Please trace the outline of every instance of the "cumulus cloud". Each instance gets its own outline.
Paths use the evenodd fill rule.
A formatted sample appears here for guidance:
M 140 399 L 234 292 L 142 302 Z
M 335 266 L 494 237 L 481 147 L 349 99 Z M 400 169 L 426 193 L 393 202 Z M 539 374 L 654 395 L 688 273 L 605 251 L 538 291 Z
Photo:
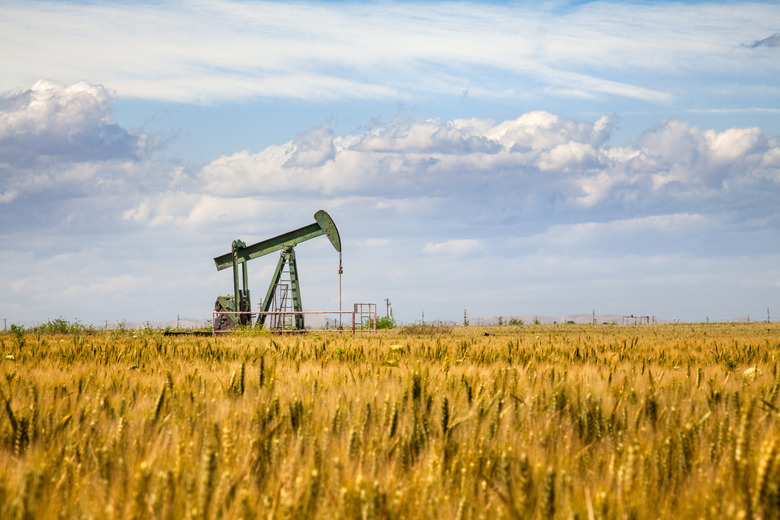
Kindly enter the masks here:
M 104 87 L 81 82 L 66 86 L 40 79 L 30 89 L 0 98 L 0 161 L 12 166 L 27 167 L 47 162 L 68 161 L 87 161 L 117 159 L 137 159 L 143 155 L 148 144 L 146 136 L 133 134 L 110 120 L 109 94 Z
M 592 124 L 562 118 L 546 111 L 534 111 L 523 115 L 516 119 L 504 122 L 486 131 L 486 135 L 500 142 L 507 148 L 513 151 L 536 150 L 548 150 L 560 145 L 575 142 L 597 146 L 604 143 L 608 138 L 617 121 L 613 116 L 605 115 Z
M 26 222 L 33 218 L 55 218 L 53 200 L 71 200 L 75 197 L 111 196 L 123 192 L 128 202 L 146 189 L 157 189 L 175 181 L 175 177 L 168 178 L 166 167 L 150 159 L 149 152 L 159 148 L 162 142 L 159 136 L 125 129 L 111 120 L 111 94 L 105 87 L 84 82 L 66 85 L 40 80 L 24 91 L 0 95 L 0 168 L 3 172 L 0 182 L 0 205 L 7 207 L 17 201 L 25 201 L 33 194 L 40 198 L 41 207 L 25 217 L 12 210 L 2 217 L 8 222 Z M 63 215 L 56 215 L 62 221 Z
M 444 153 L 458 155 L 473 153 L 497 153 L 502 148 L 499 142 L 475 131 L 478 127 L 484 127 L 484 121 L 464 121 L 458 120 L 441 123 L 434 120 L 396 119 L 387 125 L 374 129 L 357 138 L 349 145 L 352 149 L 365 152 L 384 153 L 394 152 L 415 153 Z
M 377 288 L 376 272 L 384 272 L 415 301 L 417 292 L 435 292 L 450 304 L 454 299 L 454 281 L 483 277 L 486 260 L 496 261 L 516 285 L 527 286 L 531 272 L 543 271 L 551 287 L 563 271 L 569 276 L 595 275 L 599 282 L 612 277 L 612 266 L 630 278 L 639 258 L 679 258 L 680 251 L 722 255 L 747 254 L 777 255 L 780 187 L 780 141 L 757 128 L 701 129 L 685 121 L 670 120 L 651 128 L 633 143 L 618 147 L 608 145 L 618 119 L 608 114 L 578 121 L 541 110 L 502 121 L 480 118 L 444 120 L 402 117 L 342 136 L 325 123 L 284 142 L 258 151 L 247 150 L 217 158 L 196 171 L 157 162 L 124 147 L 112 158 L 75 152 L 51 164 L 40 158 L 53 156 L 44 150 L 29 160 L 36 168 L 6 161 L 0 181 L 0 235 L 28 244 L 2 257 L 16 259 L 0 270 L 0 279 L 18 295 L 33 286 L 39 300 L 65 302 L 86 297 L 105 302 L 114 297 L 107 287 L 169 284 L 178 291 L 190 290 L 156 273 L 161 266 L 178 275 L 183 259 L 194 259 L 187 279 L 211 285 L 203 306 L 207 309 L 223 278 L 214 277 L 211 259 L 237 237 L 253 242 L 307 223 L 316 209 L 326 209 L 335 217 L 344 238 L 345 262 L 356 277 L 344 294 L 361 300 L 355 286 Z M 29 138 L 41 131 L 62 140 L 110 125 L 110 98 L 102 88 L 84 84 L 65 95 L 66 87 L 52 87 L 55 94 L 36 104 L 31 95 L 5 96 L 3 134 Z M 52 258 L 49 251 L 69 248 L 75 234 L 93 236 L 99 228 L 102 250 Z M 26 236 L 29 229 L 47 234 L 45 248 Z M 132 294 L 143 308 L 149 288 L 134 288 Z M 54 275 L 60 278 L 74 269 L 57 287 L 58 299 L 49 296 Z M 309 250 L 313 256 L 333 253 L 324 243 Z M 132 150 L 142 147 L 140 136 L 118 129 L 134 139 Z M 501 287 L 494 294 L 511 300 L 514 296 Z M 639 264 L 653 270 L 649 259 Z
M 333 141 L 333 133 L 328 124 L 315 128 L 298 135 L 290 152 L 289 157 L 282 167 L 294 167 L 307 168 L 320 167 L 335 157 L 335 149 Z
M 712 130 L 702 131 L 684 122 L 675 120 L 666 122 L 656 128 L 645 133 L 640 140 L 640 146 L 646 160 L 656 164 L 656 171 L 651 173 L 654 188 L 659 189 L 670 183 L 677 183 L 696 193 L 708 190 L 719 190 L 727 179 L 742 176 L 758 167 L 766 154 L 774 152 L 759 128 L 732 128 L 719 132 Z
M 0 99 L 0 151 L 6 174 L 0 185 L 0 203 L 6 223 L 25 221 L 13 206 L 32 192 L 51 191 L 34 215 L 64 223 L 77 222 L 78 208 L 74 197 L 104 196 L 122 222 L 159 228 L 212 226 L 254 220 L 279 213 L 285 200 L 309 200 L 315 209 L 326 205 L 372 211 L 388 212 L 401 218 L 446 219 L 487 224 L 538 219 L 551 212 L 569 219 L 580 219 L 589 211 L 641 217 L 660 213 L 710 212 L 726 199 L 739 202 L 747 197 L 740 190 L 768 201 L 777 194 L 780 181 L 780 143 L 754 127 L 704 131 L 686 122 L 671 119 L 647 131 L 632 145 L 614 148 L 607 144 L 618 120 L 608 114 L 589 122 L 564 118 L 546 111 L 533 111 L 505 121 L 478 118 L 445 120 L 399 117 L 356 134 L 336 135 L 327 123 L 299 134 L 294 140 L 256 152 L 244 151 L 216 158 L 193 175 L 185 174 L 180 166 L 167 166 L 146 159 L 145 152 L 156 138 L 123 129 L 110 120 L 110 95 L 104 87 L 82 83 L 67 86 L 41 81 L 28 90 Z M 71 201 L 58 209 L 50 202 L 56 198 Z M 439 242 L 431 242 L 426 252 L 437 251 Z
M 608 114 L 588 121 L 570 119 L 545 111 L 532 111 L 504 121 L 479 118 L 446 120 L 400 117 L 351 134 L 337 135 L 327 123 L 300 133 L 292 140 L 254 152 L 247 150 L 216 158 L 194 173 L 152 161 L 138 152 L 142 139 L 120 128 L 135 150 L 121 147 L 112 160 L 75 152 L 56 163 L 34 169 L 10 163 L 0 186 L 0 213 L 7 231 L 14 221 L 24 225 L 20 204 L 28 194 L 58 186 L 59 205 L 50 197 L 34 201 L 29 213 L 72 229 L 94 228 L 143 230 L 157 237 L 173 232 L 188 236 L 217 236 L 227 244 L 238 233 L 251 241 L 287 230 L 290 222 L 308 223 L 299 216 L 323 208 L 334 212 L 346 235 L 361 240 L 390 236 L 395 244 L 411 244 L 430 261 L 437 257 L 460 259 L 483 255 L 512 255 L 527 249 L 573 251 L 592 248 L 610 252 L 632 250 L 638 254 L 666 250 L 669 237 L 706 247 L 696 238 L 699 227 L 748 245 L 777 217 L 776 201 L 780 193 L 780 142 L 756 128 L 701 129 L 685 121 L 669 120 L 646 131 L 633 143 L 618 148 L 608 145 L 618 119 Z M 104 89 L 86 84 L 74 88 L 41 84 L 31 91 L 51 91 L 38 103 L 32 94 L 5 97 L 3 136 L 31 137 L 43 131 L 65 141 L 110 125 L 110 98 Z M 745 207 L 744 215 L 713 218 L 728 207 Z M 30 160 L 40 164 L 46 152 Z
M 491 182 L 504 180 L 514 185 L 540 173 L 579 174 L 604 165 L 607 159 L 598 147 L 607 139 L 614 121 L 606 115 L 592 124 L 567 120 L 546 112 L 534 112 L 496 125 L 492 120 L 465 120 L 441 121 L 412 118 L 394 121 L 358 135 L 334 136 L 327 126 L 300 135 L 293 141 L 252 154 L 246 151 L 218 158 L 203 168 L 198 175 L 207 192 L 228 196 L 286 191 L 320 192 L 328 194 L 383 194 L 390 198 L 407 197 L 411 194 L 436 197 L 473 188 L 482 190 Z
M 245 151 L 216 159 L 199 171 L 193 190 L 215 197 L 230 198 L 243 197 L 267 198 L 275 194 L 293 194 L 297 196 L 354 197 L 372 197 L 374 208 L 395 207 L 401 201 L 426 201 L 454 214 L 461 208 L 468 208 L 475 219 L 493 211 L 497 217 L 523 214 L 524 209 L 569 208 L 573 211 L 603 207 L 624 211 L 652 212 L 662 208 L 677 214 L 690 203 L 704 208 L 740 185 L 754 183 L 760 178 L 770 181 L 769 190 L 778 191 L 780 148 L 776 140 L 768 139 L 759 128 L 730 128 L 722 131 L 702 130 L 683 121 L 669 120 L 645 132 L 634 145 L 616 148 L 605 145 L 616 120 L 606 115 L 591 123 L 566 119 L 551 113 L 536 111 L 499 123 L 486 119 L 441 121 L 413 118 L 395 120 L 354 135 L 335 136 L 327 125 L 301 134 L 292 141 L 254 153 Z M 132 212 L 136 220 L 153 222 L 167 214 L 176 221 L 180 216 L 164 204 L 147 204 Z M 209 199 L 199 198 L 198 205 Z
M 32 234 L 51 244 L 52 240 L 66 237 L 101 236 L 118 233 L 122 212 L 143 203 L 145 195 L 162 190 L 166 191 L 177 182 L 177 167 L 153 158 L 148 152 L 159 144 L 156 136 L 129 130 L 111 121 L 111 93 L 103 86 L 82 82 L 66 85 L 42 80 L 22 92 L 0 94 L 0 233 L 6 241 L 17 242 L 20 237 Z M 68 240 L 56 247 L 68 248 Z

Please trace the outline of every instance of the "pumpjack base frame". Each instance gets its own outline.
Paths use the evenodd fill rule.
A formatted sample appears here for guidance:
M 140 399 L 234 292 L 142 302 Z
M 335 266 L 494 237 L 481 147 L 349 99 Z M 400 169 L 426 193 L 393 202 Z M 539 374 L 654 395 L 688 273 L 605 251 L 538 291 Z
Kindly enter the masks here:
M 272 311 L 264 313 L 265 317 L 282 316 L 296 314 L 313 318 L 317 316 L 325 318 L 326 327 L 298 329 L 290 328 L 276 328 L 263 326 L 262 330 L 272 333 L 334 332 L 371 333 L 376 333 L 377 316 L 376 312 L 377 306 L 373 303 L 358 303 L 353 305 L 353 311 L 318 311 L 282 312 Z M 246 315 L 250 321 L 257 315 L 258 319 L 254 326 L 250 325 L 246 329 L 258 329 L 259 313 L 228 311 L 214 311 L 212 315 L 212 335 L 235 332 L 241 329 L 220 329 L 216 327 L 217 321 L 225 315 L 236 316 Z M 332 316 L 333 327 L 329 326 L 330 321 L 327 316 Z

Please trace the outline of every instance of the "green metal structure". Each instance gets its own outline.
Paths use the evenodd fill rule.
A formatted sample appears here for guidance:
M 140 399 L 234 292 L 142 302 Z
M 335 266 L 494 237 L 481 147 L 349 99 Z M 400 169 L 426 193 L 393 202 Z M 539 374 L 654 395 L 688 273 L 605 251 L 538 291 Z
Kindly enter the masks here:
M 335 224 L 327 212 L 320 210 L 314 214 L 315 223 L 248 246 L 240 240 L 233 241 L 231 251 L 214 259 L 218 271 L 233 267 L 233 295 L 218 297 L 215 304 L 215 312 L 227 311 L 223 314 L 218 314 L 214 324 L 215 330 L 226 330 L 241 326 L 251 325 L 251 314 L 229 314 L 233 312 L 251 313 L 251 302 L 248 284 L 247 261 L 281 250 L 281 254 L 274 275 L 262 304 L 257 323 L 257 327 L 263 327 L 286 264 L 289 270 L 293 304 L 295 329 L 301 331 L 304 327 L 298 270 L 293 247 L 300 243 L 325 234 L 336 250 L 341 253 L 340 236 Z

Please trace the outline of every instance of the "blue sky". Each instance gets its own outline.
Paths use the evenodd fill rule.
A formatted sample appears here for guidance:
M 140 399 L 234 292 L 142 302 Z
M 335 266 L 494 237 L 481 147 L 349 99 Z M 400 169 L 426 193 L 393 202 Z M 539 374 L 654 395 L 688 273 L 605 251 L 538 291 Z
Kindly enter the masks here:
M 374 2 L 4 2 L 0 7 L 0 313 L 10 323 L 37 323 L 61 316 L 89 323 L 208 318 L 216 296 L 231 291 L 230 273 L 215 271 L 212 258 L 226 252 L 235 237 L 250 243 L 311 223 L 315 210 L 328 210 L 341 231 L 344 248 L 343 302 L 381 302 L 390 297 L 396 318 L 461 320 L 465 308 L 471 316 L 563 316 L 576 313 L 632 314 L 691 321 L 766 318 L 767 307 L 780 314 L 780 8 L 775 2 Z M 305 308 L 326 311 L 338 308 L 338 257 L 326 240 L 298 245 Z M 256 298 L 265 292 L 276 258 L 250 261 L 250 285 Z

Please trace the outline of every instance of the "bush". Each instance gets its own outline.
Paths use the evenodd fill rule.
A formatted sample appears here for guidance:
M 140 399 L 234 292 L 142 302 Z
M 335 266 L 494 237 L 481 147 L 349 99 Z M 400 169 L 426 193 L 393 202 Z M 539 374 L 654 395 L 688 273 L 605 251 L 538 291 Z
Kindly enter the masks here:
M 377 329 L 393 329 L 396 325 L 394 318 L 384 316 L 386 317 L 381 317 L 377 319 Z
M 376 329 L 393 329 L 396 325 L 394 318 L 388 317 L 386 316 L 377 318 L 376 325 Z M 370 319 L 366 319 L 363 327 L 369 328 L 373 328 L 373 321 Z
M 451 332 L 453 327 L 450 323 L 439 321 L 431 323 L 418 323 L 406 325 L 402 328 L 402 333 L 412 335 L 426 335 L 447 334 Z
M 90 325 L 86 325 L 79 322 L 78 319 L 74 319 L 72 322 L 67 320 L 61 316 L 56 319 L 47 321 L 46 323 L 36 326 L 30 328 L 29 331 L 35 333 L 57 333 L 66 334 L 70 333 L 93 332 L 94 328 Z

